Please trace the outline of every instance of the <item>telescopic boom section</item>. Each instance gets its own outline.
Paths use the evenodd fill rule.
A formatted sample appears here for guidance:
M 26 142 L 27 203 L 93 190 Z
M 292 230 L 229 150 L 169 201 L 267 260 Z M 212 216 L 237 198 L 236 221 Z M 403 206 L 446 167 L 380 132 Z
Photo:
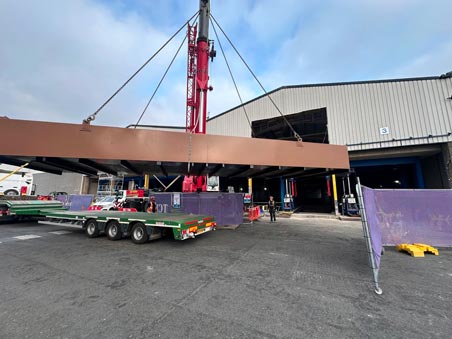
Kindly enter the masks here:
M 214 48 L 210 49 L 210 42 L 208 36 L 209 30 L 210 4 L 209 0 L 200 0 L 199 23 L 199 31 L 197 32 L 197 27 L 188 27 L 188 66 L 187 89 L 187 111 L 186 128 L 187 132 L 206 134 L 207 104 L 207 91 L 212 89 L 208 83 L 209 79 L 208 68 L 209 57 L 213 58 L 216 54 Z M 194 45 L 195 38 L 196 40 L 196 48 Z M 196 38 L 198 32 L 198 37 Z
M 191 27 L 188 23 L 188 29 L 187 33 L 188 41 L 188 48 L 187 71 L 187 93 L 186 116 L 186 132 L 192 132 L 195 126 L 194 122 L 196 107 L 196 60 L 197 56 L 196 49 L 197 51 L 196 45 L 197 25 Z

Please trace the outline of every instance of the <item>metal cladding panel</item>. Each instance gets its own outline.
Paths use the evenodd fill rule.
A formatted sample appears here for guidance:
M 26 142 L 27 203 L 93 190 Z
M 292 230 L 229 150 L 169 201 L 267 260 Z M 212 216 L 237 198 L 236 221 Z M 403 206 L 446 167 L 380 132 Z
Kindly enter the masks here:
M 284 114 L 291 114 L 326 107 L 327 111 L 329 140 L 332 144 L 349 145 L 349 150 L 356 150 L 444 142 L 452 141 L 452 106 L 452 83 L 452 78 L 429 77 L 424 78 L 351 83 L 296 86 L 281 88 L 270 94 Z M 208 121 L 207 133 L 238 136 L 251 136 L 251 131 L 242 107 L 238 107 Z M 268 98 L 264 96 L 244 104 L 251 121 L 277 117 L 279 114 Z M 389 127 L 390 134 L 380 134 L 380 128 Z
M 33 183 L 36 187 L 35 192 L 36 195 L 47 195 L 51 192 L 65 192 L 69 194 L 76 194 L 80 193 L 81 184 L 83 179 L 83 175 L 76 173 L 63 173 L 63 175 L 58 175 L 47 173 L 37 173 L 33 175 Z

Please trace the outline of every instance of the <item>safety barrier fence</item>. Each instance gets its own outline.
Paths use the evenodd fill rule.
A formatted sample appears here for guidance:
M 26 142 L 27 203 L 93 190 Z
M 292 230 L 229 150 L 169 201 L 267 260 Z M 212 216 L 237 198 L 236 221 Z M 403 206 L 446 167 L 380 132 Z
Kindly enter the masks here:
M 235 225 L 243 224 L 243 194 L 239 193 L 207 192 L 201 193 L 155 193 L 158 212 L 163 213 L 177 212 L 179 211 L 187 213 L 211 215 L 215 217 L 218 226 Z M 180 199 L 176 206 L 175 199 L 176 194 Z
M 248 208 L 248 220 L 251 221 L 257 220 L 260 216 L 260 207 L 258 206 L 254 207 L 252 207 Z
M 92 202 L 94 197 L 94 196 L 89 194 L 83 195 L 71 194 L 69 195 L 57 195 L 55 200 L 61 201 L 62 202 L 64 207 L 71 211 L 79 211 L 88 210 L 88 208 Z
M 437 247 L 447 247 L 452 246 L 452 190 L 432 189 L 371 189 L 361 185 L 358 180 L 357 190 L 363 226 L 363 230 L 369 255 L 369 262 L 372 269 L 376 292 L 381 292 L 378 283 L 378 276 L 383 246 L 392 246 L 404 243 L 422 243 Z

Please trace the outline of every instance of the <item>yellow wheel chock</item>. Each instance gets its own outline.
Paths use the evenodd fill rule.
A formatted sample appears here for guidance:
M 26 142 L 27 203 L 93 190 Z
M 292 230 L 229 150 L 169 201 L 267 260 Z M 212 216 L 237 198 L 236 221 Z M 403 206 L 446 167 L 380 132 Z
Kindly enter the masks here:
M 439 253 L 438 249 L 426 244 L 415 243 L 413 244 L 400 244 L 396 246 L 396 250 L 399 251 L 403 251 L 408 252 L 411 256 L 416 257 L 424 257 L 424 252 L 430 253 L 435 255 L 439 255 Z

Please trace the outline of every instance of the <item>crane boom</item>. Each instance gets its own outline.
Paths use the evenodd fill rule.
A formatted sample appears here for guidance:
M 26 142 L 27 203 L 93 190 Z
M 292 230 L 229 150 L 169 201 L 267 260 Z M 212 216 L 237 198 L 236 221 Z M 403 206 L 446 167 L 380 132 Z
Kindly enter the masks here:
M 209 79 L 208 69 L 209 63 L 209 57 L 213 60 L 216 54 L 213 45 L 209 39 L 210 0 L 200 0 L 199 21 L 197 25 L 192 26 L 188 25 L 188 50 L 187 73 L 187 98 L 186 121 L 186 132 L 206 134 L 207 104 L 207 91 L 213 89 L 208 83 Z
M 208 91 L 213 89 L 209 84 L 209 56 L 212 61 L 216 54 L 213 43 L 209 38 L 210 4 L 210 0 L 200 0 L 199 11 L 199 22 L 193 26 L 188 24 L 187 36 L 188 44 L 187 73 L 187 92 L 186 115 L 186 133 L 206 134 L 207 107 L 207 95 Z M 183 192 L 205 191 L 207 186 L 207 181 L 205 176 L 190 176 L 190 174 L 184 178 L 183 187 Z

